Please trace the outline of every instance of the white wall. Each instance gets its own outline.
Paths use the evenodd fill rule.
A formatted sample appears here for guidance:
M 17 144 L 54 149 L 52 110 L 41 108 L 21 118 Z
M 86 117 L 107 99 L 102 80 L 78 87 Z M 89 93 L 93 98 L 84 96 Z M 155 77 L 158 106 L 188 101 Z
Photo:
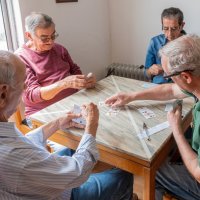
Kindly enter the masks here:
M 59 35 L 57 42 L 64 45 L 68 50 L 73 59 L 81 68 L 84 73 L 93 72 L 97 75 L 97 79 L 102 79 L 105 75 L 105 68 L 111 61 L 111 45 L 110 38 L 108 2 L 107 0 L 78 0 L 78 2 L 68 3 L 55 3 L 55 0 L 19 0 L 19 4 L 23 21 L 23 27 L 24 25 L 24 18 L 33 11 L 42 12 L 47 14 L 52 17 L 56 25 L 56 29 Z
M 38 11 L 46 13 L 54 19 L 57 31 L 60 35 L 57 41 L 65 46 L 69 51 L 73 59 L 82 69 L 84 73 L 94 72 L 99 80 L 105 76 L 105 67 L 109 64 L 113 62 L 136 64 L 144 64 L 146 50 L 151 37 L 161 33 L 161 25 L 160 16 L 163 9 L 173 6 L 178 7 L 183 11 L 186 23 L 185 30 L 189 33 L 195 33 L 200 35 L 200 26 L 198 20 L 200 17 L 200 0 L 194 0 L 190 1 L 186 0 L 78 0 L 78 2 L 72 3 L 62 3 L 56 4 L 54 0 L 19 0 L 20 7 L 21 11 L 22 19 L 32 11 Z
M 163 10 L 164 9 L 172 6 L 175 7 L 179 7 L 183 11 L 185 18 L 186 26 L 185 24 L 185 29 L 187 33 L 195 33 L 200 35 L 200 27 L 199 23 L 200 15 L 200 0 L 194 0 L 190 1 L 186 0 L 109 0 L 111 33 L 111 48 L 112 62 L 128 63 L 137 64 L 144 64 L 146 51 L 149 41 L 151 37 L 161 33 L 161 25 L 160 16 Z

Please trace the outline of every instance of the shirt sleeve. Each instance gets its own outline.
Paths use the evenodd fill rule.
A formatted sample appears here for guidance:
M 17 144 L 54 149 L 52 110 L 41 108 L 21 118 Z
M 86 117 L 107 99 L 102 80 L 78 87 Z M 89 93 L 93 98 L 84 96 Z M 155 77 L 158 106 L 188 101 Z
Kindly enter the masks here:
M 30 63 L 26 58 L 26 56 L 23 56 L 23 52 L 19 52 L 18 55 L 22 61 L 23 61 L 26 66 L 26 81 L 25 79 L 26 88 L 24 93 L 24 97 L 22 97 L 28 99 L 26 100 L 32 103 L 37 103 L 43 101 L 44 101 L 41 97 L 40 91 L 41 87 L 41 86 L 38 81 L 38 78 L 37 78 L 35 73 Z
M 33 143 L 37 146 L 41 146 L 46 148 L 46 141 L 44 139 L 43 134 L 42 127 L 40 127 L 38 128 L 33 130 L 26 134 L 25 137 L 29 139 Z
M 63 53 L 62 51 L 63 57 L 63 59 L 67 62 L 69 63 L 70 67 L 70 74 L 73 75 L 82 74 L 82 72 L 79 66 L 75 63 L 73 61 L 69 53 L 66 48 L 63 48 Z
M 155 53 L 154 42 L 152 38 L 148 47 L 146 56 L 145 65 L 145 69 L 147 69 L 151 67 L 152 65 L 156 63 L 156 60 L 155 55 L 156 57 Z
M 32 103 L 37 103 L 43 101 L 44 101 L 41 97 L 40 88 L 41 90 L 41 85 L 40 85 L 36 76 L 33 70 L 32 71 L 32 67 L 28 65 L 26 65 L 26 79 L 25 83 L 27 87 L 26 86 L 25 96 L 28 100 L 29 101 Z
M 26 102 L 30 102 L 31 104 L 36 103 L 40 103 L 45 101 L 47 100 L 42 99 L 40 89 L 41 91 L 41 87 L 43 87 L 38 80 L 37 74 L 36 73 L 33 68 L 32 64 L 33 61 L 27 59 L 23 52 L 18 51 L 18 55 L 26 65 L 26 78 L 25 83 L 27 87 L 23 95 L 24 101 Z M 69 71 L 69 74 L 73 75 L 78 74 L 82 74 L 82 73 L 79 66 L 73 62 L 73 61 L 67 50 L 62 46 L 60 45 L 56 45 L 54 52 L 56 52 L 59 57 L 60 58 L 55 57 L 55 59 L 63 59 L 67 64 L 68 66 L 68 63 L 70 67 Z M 34 63 L 34 65 L 38 65 L 39 68 L 40 63 Z
M 87 180 L 98 158 L 98 151 L 96 147 L 96 143 L 95 139 L 92 135 L 85 133 L 82 138 L 76 151 L 72 157 L 66 156 L 60 156 L 56 154 L 50 154 L 46 152 L 35 152 L 29 160 L 23 170 L 24 176 L 21 176 L 28 178 L 34 182 L 34 184 L 44 186 L 44 185 L 50 189 L 67 189 L 74 188 L 79 186 Z
M 152 65 L 156 63 L 155 52 L 154 47 L 154 43 L 152 38 L 150 41 L 150 43 L 148 47 L 146 56 L 145 65 L 144 75 L 148 78 L 150 78 L 147 74 L 146 70 L 150 68 Z

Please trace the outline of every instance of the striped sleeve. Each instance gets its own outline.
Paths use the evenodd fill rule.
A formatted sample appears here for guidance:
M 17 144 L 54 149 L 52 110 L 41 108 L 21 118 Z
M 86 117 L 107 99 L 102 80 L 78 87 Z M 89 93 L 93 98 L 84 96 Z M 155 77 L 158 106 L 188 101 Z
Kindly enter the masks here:
M 41 146 L 46 148 L 46 142 L 43 137 L 43 134 L 42 127 L 40 127 L 38 128 L 33 130 L 26 134 L 25 137 L 29 139 L 33 143 L 37 146 Z
M 98 151 L 96 145 L 95 138 L 91 135 L 85 133 L 83 136 L 75 154 L 71 157 L 67 156 L 59 156 L 55 154 L 51 154 L 43 152 L 38 153 L 38 151 L 33 154 L 32 155 L 24 167 L 23 173 L 24 173 L 22 177 L 26 177 L 26 179 L 21 181 L 30 180 L 35 183 L 34 187 L 38 187 L 37 189 L 41 188 L 42 185 L 48 186 L 49 190 L 60 190 L 74 188 L 79 186 L 87 180 L 98 158 Z

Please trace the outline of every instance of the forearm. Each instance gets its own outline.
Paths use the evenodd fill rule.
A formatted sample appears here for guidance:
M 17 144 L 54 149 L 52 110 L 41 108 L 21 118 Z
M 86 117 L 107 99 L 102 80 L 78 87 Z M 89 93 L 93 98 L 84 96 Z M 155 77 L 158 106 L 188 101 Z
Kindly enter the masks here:
M 136 92 L 134 92 L 130 94 L 130 99 L 131 101 L 136 100 L 156 100 L 163 101 L 168 100 L 181 98 L 180 99 L 187 97 L 186 96 L 176 85 L 172 83 L 173 84 L 169 83 L 171 84 L 164 84 L 156 86 L 152 88 L 147 89 L 141 92 L 142 91 Z
M 42 86 L 40 90 L 41 96 L 43 100 L 47 100 L 51 99 L 57 94 L 63 90 L 66 89 L 70 88 L 73 89 L 78 89 L 87 88 L 87 85 L 89 80 L 86 79 L 85 75 L 71 75 L 55 83 L 48 86 L 43 87 Z
M 65 82 L 61 80 L 62 81 L 59 81 L 53 84 L 46 86 L 40 88 L 41 98 L 44 100 L 49 100 L 53 98 L 60 92 L 65 89 L 69 88 L 69 85 Z
M 55 119 L 57 120 L 54 120 L 49 123 L 42 126 L 43 136 L 44 141 L 45 141 L 53 134 L 59 129 L 59 119 Z
M 174 137 L 178 147 L 180 153 L 183 161 L 188 170 L 195 179 L 199 182 L 200 182 L 200 172 L 198 161 L 198 157 L 196 153 L 193 150 L 186 139 L 183 133 L 183 130 L 181 129 L 177 129 L 175 135 L 174 133 Z

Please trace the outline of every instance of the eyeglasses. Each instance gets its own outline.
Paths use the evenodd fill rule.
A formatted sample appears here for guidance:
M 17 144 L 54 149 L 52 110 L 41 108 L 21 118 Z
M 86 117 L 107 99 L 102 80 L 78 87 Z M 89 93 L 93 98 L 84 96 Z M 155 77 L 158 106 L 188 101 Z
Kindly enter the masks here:
M 170 32 L 168 31 L 174 32 L 178 31 L 180 29 L 179 25 L 178 27 L 164 27 L 163 25 L 162 30 L 165 32 Z
M 40 39 L 43 43 L 46 43 L 50 41 L 51 40 L 55 41 L 54 40 L 59 36 L 59 34 L 55 32 L 56 33 L 54 33 L 49 37 L 44 36 L 38 37 L 36 34 L 35 36 Z
M 163 78 L 168 79 L 174 76 L 180 75 L 182 72 L 192 72 L 195 70 L 185 70 L 177 72 L 176 72 L 169 75 L 166 75 L 164 74 Z

